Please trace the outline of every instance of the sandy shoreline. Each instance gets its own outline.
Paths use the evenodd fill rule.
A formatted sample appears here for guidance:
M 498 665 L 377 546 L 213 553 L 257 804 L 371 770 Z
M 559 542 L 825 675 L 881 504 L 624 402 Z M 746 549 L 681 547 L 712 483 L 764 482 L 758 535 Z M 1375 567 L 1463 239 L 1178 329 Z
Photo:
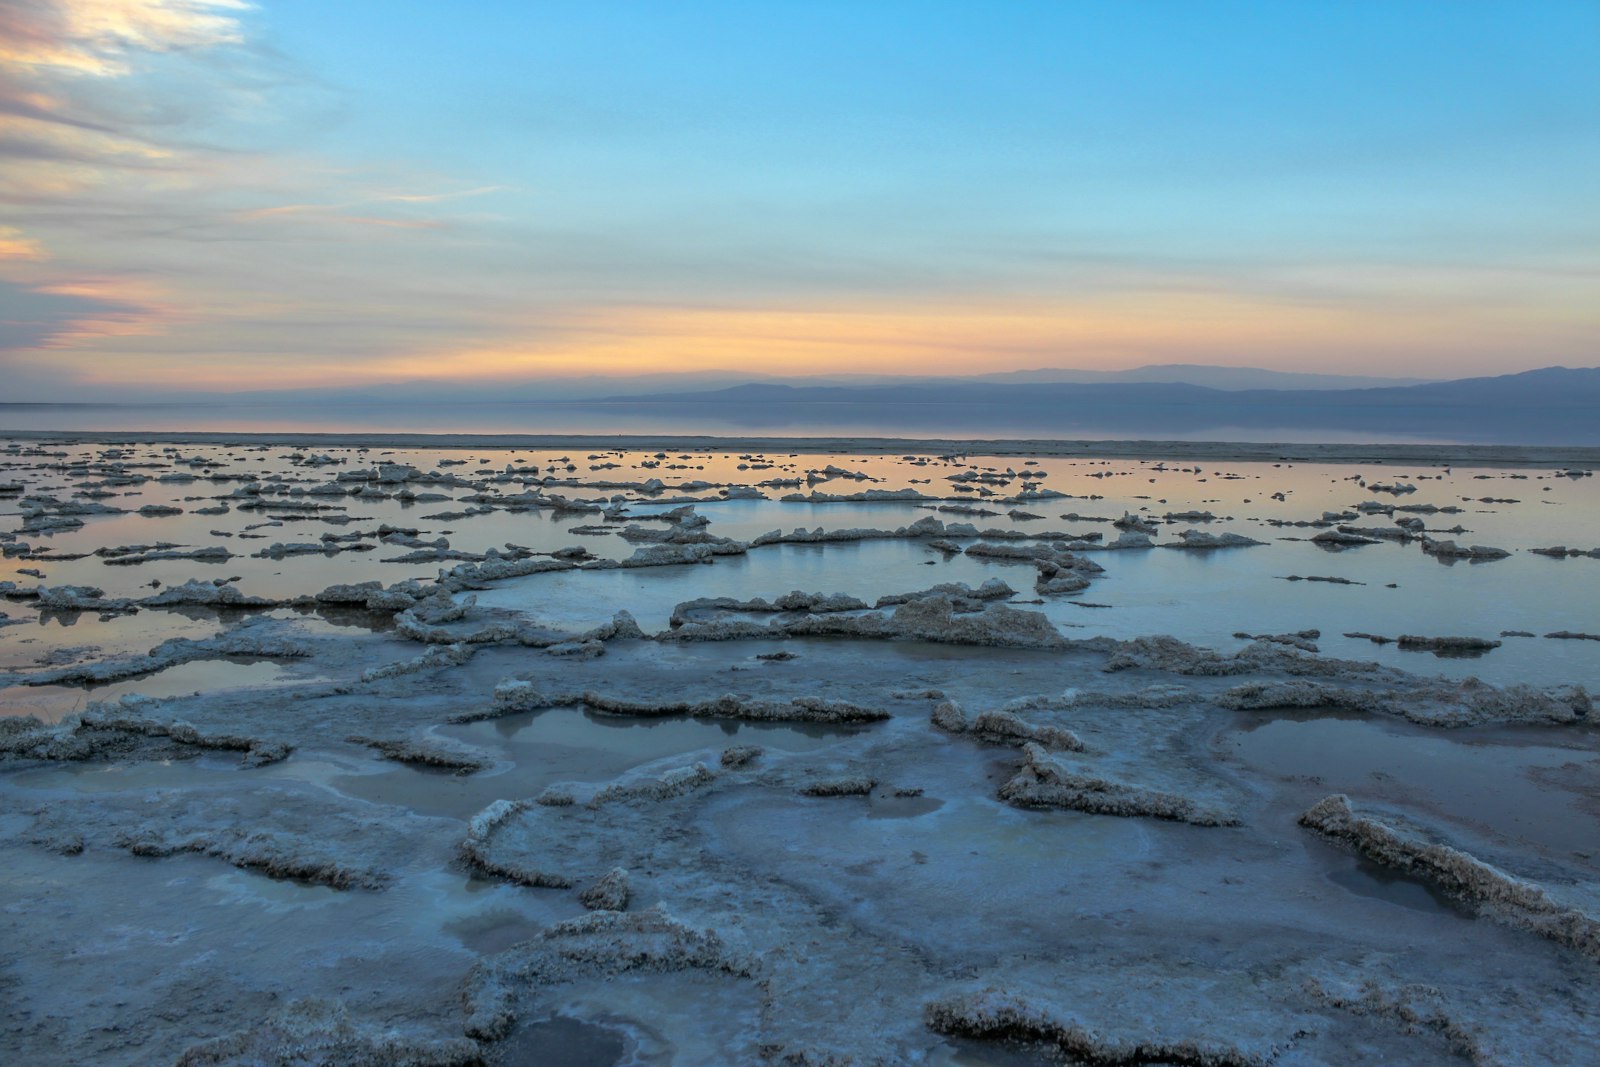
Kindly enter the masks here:
M 880 454 L 913 453 L 1221 461 L 1359 463 L 1408 463 L 1447 466 L 1600 467 L 1600 446 L 1371 443 L 1298 443 L 1209 441 L 816 437 L 691 435 L 398 433 L 111 431 L 0 430 L 0 438 L 104 443 L 247 444 L 293 447 L 354 447 L 432 449 L 543 449 L 630 450 L 649 449 Z

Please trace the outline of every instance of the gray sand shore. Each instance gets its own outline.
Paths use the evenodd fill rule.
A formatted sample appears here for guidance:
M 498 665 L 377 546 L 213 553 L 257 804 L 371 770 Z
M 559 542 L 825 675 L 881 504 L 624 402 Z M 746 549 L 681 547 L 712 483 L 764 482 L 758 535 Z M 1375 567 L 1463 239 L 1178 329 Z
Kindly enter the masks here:
M 17 440 L 66 440 L 102 443 L 253 444 L 303 448 L 352 447 L 427 449 L 577 449 L 593 451 L 650 449 L 877 454 L 902 453 L 1051 456 L 1138 459 L 1275 462 L 1402 463 L 1471 467 L 1531 466 L 1600 467 L 1600 446 L 1377 443 L 1297 443 L 1212 441 L 1004 439 L 670 435 L 480 434 L 385 433 L 113 431 L 0 430 L 0 436 Z

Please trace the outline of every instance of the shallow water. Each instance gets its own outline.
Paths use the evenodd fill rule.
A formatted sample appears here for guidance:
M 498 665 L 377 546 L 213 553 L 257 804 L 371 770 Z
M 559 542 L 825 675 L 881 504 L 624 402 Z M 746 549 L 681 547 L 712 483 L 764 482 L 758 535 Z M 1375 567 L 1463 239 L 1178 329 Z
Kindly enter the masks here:
M 1600 481 L 1543 470 L 1321 464 L 1217 463 L 963 457 L 956 460 L 878 455 L 533 451 L 328 449 L 339 464 L 319 468 L 295 465 L 291 448 L 139 445 L 120 450 L 63 442 L 0 451 L 0 478 L 68 500 L 114 473 L 199 480 L 106 486 L 106 503 L 128 509 L 159 503 L 187 509 L 178 516 L 90 515 L 78 531 L 18 535 L 35 553 L 0 560 L 0 580 L 42 584 L 19 569 L 41 569 L 47 585 L 88 584 L 131 598 L 193 578 L 235 578 L 245 594 L 279 597 L 308 594 L 342 581 L 427 579 L 452 562 L 384 563 L 410 550 L 399 547 L 272 559 L 251 557 L 276 541 L 303 542 L 394 523 L 472 553 L 513 542 L 542 553 L 578 544 L 603 557 L 624 558 L 636 548 L 611 532 L 575 534 L 574 527 L 604 525 L 596 514 L 498 511 L 464 518 L 428 518 L 467 509 L 456 500 L 421 503 L 308 494 L 272 496 L 275 502 L 329 504 L 354 521 L 336 525 L 273 509 L 241 511 L 229 494 L 252 477 L 304 491 L 361 465 L 395 461 L 469 478 L 490 477 L 510 465 L 584 483 L 662 478 L 670 487 L 694 478 L 719 485 L 798 477 L 808 485 L 763 489 L 773 500 L 720 500 L 718 488 L 692 490 L 714 533 L 744 540 L 774 529 L 902 526 L 929 515 L 986 529 L 1117 534 L 1105 521 L 1130 510 L 1153 516 L 1196 510 L 1217 514 L 1214 522 L 1162 524 L 1160 542 L 1187 528 L 1243 533 L 1268 543 L 1264 547 L 1207 551 L 1151 550 L 1092 554 L 1105 571 L 1085 592 L 1037 606 L 1075 637 L 1164 633 L 1225 650 L 1242 645 L 1232 634 L 1320 630 L 1323 653 L 1458 677 L 1600 686 L 1600 641 L 1545 639 L 1552 631 L 1600 632 L 1600 558 L 1548 559 L 1525 550 L 1555 544 L 1600 548 Z M 482 605 L 513 608 L 557 628 L 587 629 L 626 607 L 648 629 L 662 629 L 675 603 L 701 596 L 773 597 L 794 589 L 849 593 L 868 600 L 941 582 L 1003 578 L 1031 600 L 1032 567 L 937 552 L 918 540 L 766 546 L 704 566 L 559 572 L 506 582 L 478 595 Z M 1468 533 L 1437 536 L 1508 549 L 1510 559 L 1444 564 L 1411 545 L 1385 543 L 1332 552 L 1307 540 L 1318 529 L 1269 525 L 1272 520 L 1308 520 L 1371 501 L 1461 507 L 1461 514 L 1424 516 L 1432 530 L 1463 525 Z M 0 670 L 59 646 L 91 644 L 140 652 L 164 637 L 193 631 L 176 612 L 145 611 L 132 623 L 76 613 L 39 613 L 24 601 L 0 602 L 0 609 L 21 624 L 0 627 Z M 1505 630 L 1529 631 L 1478 659 L 1448 659 L 1344 637 L 1345 632 L 1497 637 Z M 111 547 L 160 541 L 195 547 L 220 545 L 240 554 L 225 562 L 179 560 L 120 566 L 98 557 L 51 559 Z M 924 503 L 788 503 L 776 497 L 813 490 L 836 493 L 908 488 L 961 500 Z M 1067 496 L 1011 505 L 1000 500 L 1029 480 Z M 546 490 L 588 500 L 640 494 L 581 484 Z M 1017 473 L 1006 486 L 949 480 L 952 475 Z M 0 528 L 20 525 L 14 496 L 0 499 Z M 1394 495 L 1365 487 L 1358 480 L 1415 485 L 1415 492 Z M 1346 578 L 1360 586 L 1284 580 L 1294 575 Z M 871 479 L 811 476 L 831 464 Z M 673 506 L 643 501 L 629 506 L 638 517 Z M 415 489 L 459 498 L 469 490 L 421 485 Z M 520 493 L 525 474 L 492 488 Z M 1380 515 L 1354 520 L 1356 527 L 1392 524 Z M 194 508 L 222 503 L 226 514 L 196 515 Z M 983 507 L 990 516 L 933 509 Z M 1043 517 L 1012 519 L 1013 508 Z
M 516 1029 L 499 1047 L 499 1062 L 512 1067 L 537 1064 L 541 1067 L 621 1067 L 644 1062 L 630 1057 L 625 1060 L 628 1043 L 620 1031 L 562 1016 L 556 1016 L 551 1019 L 529 1023 Z
M 651 776 L 747 743 L 770 751 L 687 808 L 618 808 L 638 909 L 662 902 L 693 924 L 759 934 L 762 922 L 788 923 L 826 969 L 839 936 L 866 953 L 820 975 L 823 1012 L 870 1001 L 853 971 L 880 946 L 918 1001 L 901 1007 L 908 1027 L 954 982 L 1035 983 L 1075 1016 L 1096 998 L 1094 960 L 1122 958 L 1145 1019 L 1154 968 L 1179 959 L 1198 973 L 1283 974 L 1286 960 L 1382 957 L 1414 980 L 1498 978 L 1496 953 L 1520 935 L 1464 915 L 1437 892 L 1293 829 L 1291 816 L 1331 792 L 1347 792 L 1362 812 L 1416 826 L 1562 889 L 1594 865 L 1600 834 L 1592 730 L 1432 730 L 1344 715 L 1222 715 L 1209 703 L 1216 680 L 1161 677 L 1194 690 L 1185 706 L 1081 715 L 1088 750 L 1072 764 L 1156 790 L 1232 796 L 1241 824 L 1225 828 L 1003 803 L 1021 754 L 929 728 L 933 698 L 886 695 L 937 684 L 973 708 L 1064 688 L 1134 692 L 1158 676 L 1104 675 L 1097 655 L 843 638 L 724 646 L 617 640 L 597 660 L 550 657 L 536 648 L 491 646 L 454 668 L 357 683 L 360 670 L 416 655 L 389 618 L 353 609 L 143 610 L 131 617 L 42 612 L 22 598 L 0 601 L 0 672 L 141 654 L 170 636 L 209 637 L 252 615 L 316 648 L 310 661 L 202 661 L 99 688 L 13 686 L 0 692 L 3 713 L 115 696 L 319 682 L 245 704 L 236 693 L 164 708 L 202 727 L 294 744 L 290 759 L 246 769 L 235 752 L 180 760 L 17 766 L 3 776 L 16 801 L 0 818 L 18 857 L 0 886 L 20 903 L 6 915 L 35 972 L 29 1009 L 42 1016 L 108 979 L 52 962 L 71 953 L 160 974 L 239 941 L 236 988 L 353 999 L 350 989 L 394 989 L 395 1003 L 355 1002 L 361 1018 L 396 1020 L 418 1005 L 454 1028 L 467 968 L 583 911 L 576 891 L 533 889 L 466 872 L 461 845 L 470 818 L 499 800 L 527 800 L 552 785 Z M 1600 559 L 1543 559 L 1528 547 L 1600 544 L 1598 483 L 1545 471 L 1219 464 L 871 456 L 329 450 L 345 464 L 298 466 L 287 449 L 61 446 L 0 451 L 0 477 L 64 499 L 105 490 L 116 507 L 166 502 L 190 510 L 176 517 L 88 516 L 81 531 L 16 536 L 37 549 L 0 560 L 0 579 L 32 585 L 89 584 L 132 598 L 192 577 L 234 579 L 244 592 L 286 598 L 339 582 L 431 577 L 452 561 L 384 562 L 404 550 L 115 566 L 95 548 L 161 541 L 242 551 L 400 523 L 469 552 L 511 542 L 545 552 L 578 543 L 609 559 L 634 551 L 613 531 L 576 533 L 599 516 L 539 511 L 428 519 L 466 504 L 271 492 L 275 503 L 318 501 L 357 521 L 272 520 L 282 508 L 195 515 L 244 481 L 109 482 L 192 470 L 184 457 L 204 456 L 218 476 L 259 477 L 305 491 L 381 458 L 483 479 L 513 463 L 589 483 L 544 490 L 597 501 L 623 497 L 636 518 L 677 504 L 594 481 L 801 479 L 828 493 L 911 486 L 949 501 L 851 503 L 716 499 L 719 486 L 693 489 L 713 533 L 747 539 L 776 528 L 900 527 L 929 515 L 995 529 L 1105 534 L 1121 512 L 1214 511 L 1201 529 L 1247 533 L 1264 546 L 1204 553 L 1161 548 L 1092 555 L 1105 570 L 1083 593 L 1034 604 L 1033 566 L 944 553 L 909 539 L 762 547 L 705 565 L 555 572 L 478 590 L 476 615 L 511 611 L 545 627 L 579 633 L 625 609 L 660 631 L 679 602 L 706 596 L 775 597 L 794 589 L 877 596 L 1000 576 L 1074 638 L 1164 633 L 1229 650 L 1243 645 L 1233 633 L 1321 629 L 1323 652 L 1502 682 L 1600 682 L 1600 642 L 1518 638 L 1476 660 L 1444 659 L 1341 636 L 1344 631 L 1469 635 L 1599 629 Z M 499 1050 L 504 1062 L 637 1063 L 718 1062 L 727 1035 L 755 1032 L 764 995 L 717 975 L 677 973 L 574 985 L 526 1015 Z M 642 698 L 829 695 L 889 708 L 890 720 L 849 728 L 597 715 L 566 706 L 441 727 L 452 715 L 487 711 L 496 682 L 516 675 L 560 693 L 589 688 Z M 323 841 L 394 876 L 384 892 L 336 891 L 231 869 L 220 856 L 133 857 L 111 829 L 206 831 L 229 813 L 312 846 Z M 1329 552 L 1303 540 L 1314 528 L 1271 526 L 1372 500 L 1461 505 L 1462 541 L 1512 549 L 1505 561 L 1445 566 L 1402 544 Z M 481 755 L 484 769 L 463 775 L 389 762 L 353 737 L 436 739 Z M 947 1067 L 1012 1067 L 1041 1062 L 1032 1050 L 949 1041 L 917 1031 L 918 1054 Z M 804 797 L 800 782 L 849 772 L 879 779 L 871 797 Z M 56 855 L 30 822 L 45 810 L 87 839 L 80 855 Z M 233 1032 L 278 1006 L 233 999 L 206 1032 Z M 91 917 L 71 939 L 27 917 L 59 903 Z M 1023 483 L 1049 485 L 1066 496 L 1008 504 Z M 0 499 L 0 530 L 20 528 L 18 495 Z M 1417 492 L 1391 497 L 1352 478 L 1416 484 Z M 1294 575 L 1346 576 L 1361 586 L 1284 581 Z M 794 662 L 759 662 L 755 650 L 793 649 Z M 514 494 L 537 476 L 521 473 L 491 488 Z M 877 480 L 821 476 L 830 462 Z M 1161 524 L 1159 542 L 1192 523 Z M 950 480 L 977 473 L 1009 484 Z
M 1472 911 L 1454 900 L 1433 884 L 1406 876 L 1362 857 L 1352 855 L 1315 840 L 1308 840 L 1307 848 L 1329 864 L 1328 880 L 1355 894 L 1422 912 L 1449 915 L 1469 921 L 1473 916 Z
M 1585 749 L 1560 746 L 1561 737 L 1506 730 L 1459 730 L 1441 733 L 1356 716 L 1299 715 L 1274 717 L 1248 725 L 1226 741 L 1232 752 L 1256 770 L 1314 780 L 1323 793 L 1345 792 L 1358 804 L 1370 796 L 1431 812 L 1472 832 L 1570 855 L 1587 855 L 1600 846 L 1600 819 L 1583 805 L 1582 793 L 1554 788 L 1534 777 L 1537 773 L 1571 766 L 1600 770 L 1600 762 Z
M 91 702 L 113 701 L 123 696 L 136 694 L 149 697 L 168 697 L 245 688 L 263 688 L 315 679 L 314 673 L 297 672 L 276 662 L 260 661 L 246 662 L 235 658 L 192 661 L 138 677 L 98 685 L 78 686 L 68 685 L 12 686 L 0 688 L 0 714 L 36 716 L 44 721 L 54 722 L 83 709 Z
M 322 432 L 334 424 L 348 431 L 383 433 L 523 433 L 597 435 L 749 435 L 1007 439 L 1011 438 L 1193 440 L 1280 442 L 1574 443 L 1595 441 L 1592 424 L 1574 410 L 1550 412 L 1513 409 L 1413 406 L 1398 414 L 1394 407 L 1355 408 L 1301 403 L 1278 409 L 1229 402 L 1225 393 L 1207 403 L 1178 405 L 1096 401 L 1065 412 L 1061 406 L 965 400 L 961 402 L 725 402 L 643 401 L 352 403 L 59 404 L 0 404 L 0 426 L 7 430 L 103 430 L 257 432 Z
M 374 802 L 401 805 L 420 812 L 466 819 L 499 798 L 533 797 L 557 782 L 607 782 L 630 768 L 670 757 L 696 755 L 712 765 L 726 746 L 752 744 L 787 751 L 811 751 L 844 741 L 872 727 L 817 727 L 804 725 L 700 721 L 682 718 L 645 719 L 600 717 L 568 708 L 553 708 L 470 724 L 442 727 L 438 735 L 460 741 L 496 759 L 495 768 L 469 775 L 391 764 L 376 773 L 339 776 L 329 783 L 342 792 Z

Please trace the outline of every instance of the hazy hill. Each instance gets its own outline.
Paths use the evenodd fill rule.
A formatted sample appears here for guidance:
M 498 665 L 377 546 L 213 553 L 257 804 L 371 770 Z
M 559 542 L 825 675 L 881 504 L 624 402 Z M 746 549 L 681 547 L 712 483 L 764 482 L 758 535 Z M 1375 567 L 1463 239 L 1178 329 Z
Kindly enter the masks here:
M 618 402 L 737 403 L 1002 404 L 1032 406 L 1065 404 L 1258 407 L 1384 407 L 1456 405 L 1567 408 L 1600 405 L 1600 368 L 1553 367 L 1510 375 L 1410 385 L 1336 389 L 1224 389 L 1189 383 L 1109 381 L 1012 383 L 981 378 L 902 380 L 878 384 L 804 385 L 781 382 L 754 382 L 709 391 L 676 391 L 669 394 L 615 395 L 601 399 Z
M 905 426 L 936 424 L 957 435 L 963 426 L 1004 427 L 1009 433 L 1043 437 L 1097 436 L 1151 438 L 1198 436 L 1259 439 L 1358 436 L 1369 439 L 1421 438 L 1507 443 L 1600 444 L 1600 368 L 1552 368 L 1509 375 L 1413 385 L 1350 389 L 1222 389 L 1192 384 L 1148 382 L 1020 383 L 951 379 L 894 384 L 803 386 L 779 383 L 750 383 L 718 390 L 617 398 L 573 405 L 719 419 L 751 427 L 853 425 L 892 435 Z
M 1281 389 L 1319 390 L 1395 386 L 1426 383 L 1428 379 L 1293 372 L 1247 367 L 1235 367 L 1189 364 L 1160 364 L 1115 371 L 1099 371 L 1064 369 L 1036 369 L 969 376 L 974 380 L 1002 383 L 1080 383 L 1147 382 L 1198 385 L 1222 390 Z
M 595 375 L 502 382 L 418 380 L 332 388 L 303 388 L 157 395 L 139 391 L 123 391 L 117 398 L 127 402 L 169 401 L 174 402 L 365 404 L 429 402 L 518 402 L 541 403 L 640 396 L 663 397 L 709 393 L 754 384 L 797 388 L 899 388 L 950 386 L 969 382 L 1001 385 L 1162 383 L 1201 386 L 1222 390 L 1320 390 L 1416 384 L 1417 379 L 1297 373 L 1242 367 L 1173 364 L 1109 371 L 1046 368 L 959 376 L 917 376 L 870 374 L 840 374 L 787 377 L 747 371 L 718 370 L 622 376 Z

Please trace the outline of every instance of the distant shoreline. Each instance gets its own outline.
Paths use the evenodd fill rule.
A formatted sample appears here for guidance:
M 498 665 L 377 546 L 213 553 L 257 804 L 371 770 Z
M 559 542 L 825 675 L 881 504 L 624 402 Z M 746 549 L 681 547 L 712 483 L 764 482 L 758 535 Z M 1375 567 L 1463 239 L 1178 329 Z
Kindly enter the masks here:
M 1399 463 L 1472 467 L 1567 467 L 1600 468 L 1600 446 L 1369 443 L 1295 443 L 1163 440 L 963 439 L 824 436 L 817 437 L 614 434 L 479 434 L 473 433 L 86 431 L 0 430 L 0 439 L 114 444 L 263 445 L 306 448 L 341 447 L 428 449 L 495 449 L 674 450 L 884 454 L 900 452 L 920 454 L 1262 462 Z

